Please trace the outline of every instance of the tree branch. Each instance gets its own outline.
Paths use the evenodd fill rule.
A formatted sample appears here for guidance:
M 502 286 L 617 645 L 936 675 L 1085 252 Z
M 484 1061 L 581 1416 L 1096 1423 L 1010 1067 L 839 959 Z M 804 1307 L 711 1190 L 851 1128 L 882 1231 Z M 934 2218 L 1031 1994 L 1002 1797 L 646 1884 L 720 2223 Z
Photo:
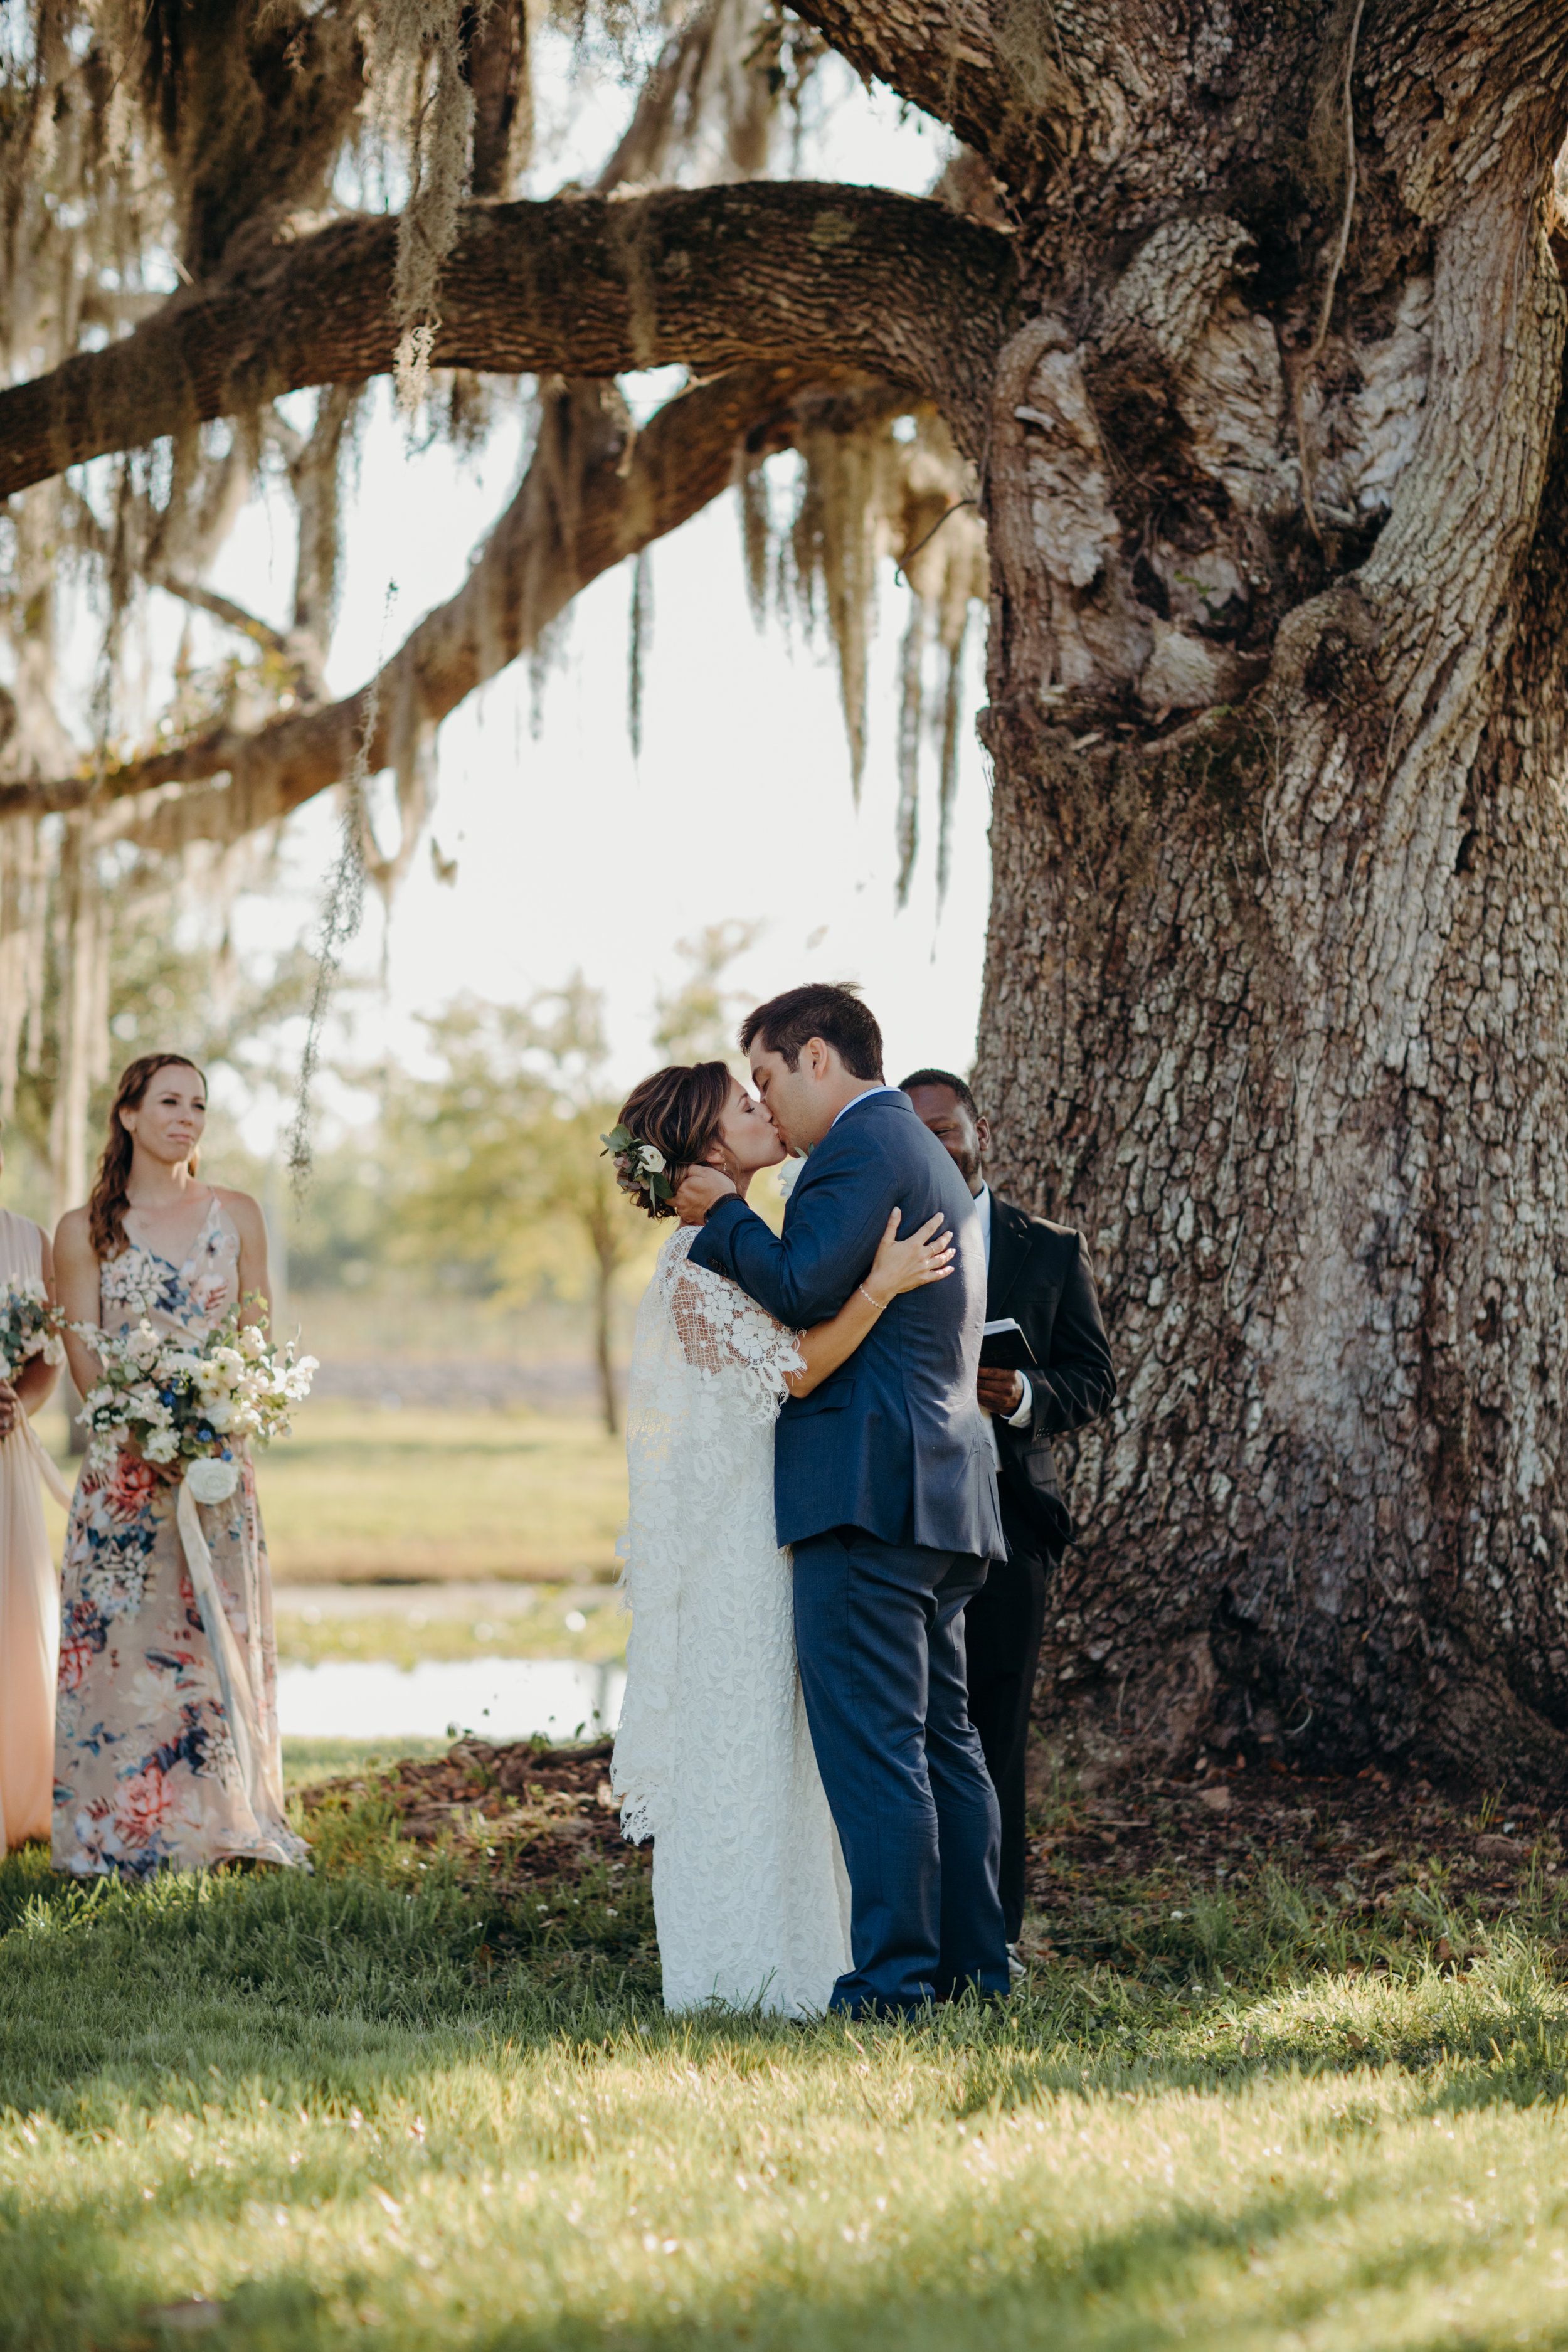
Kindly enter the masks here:
M 205 612 L 264 649 L 287 658 L 292 657 L 286 635 L 223 595 L 196 583 L 186 582 L 169 574 L 157 575 L 151 583 L 181 601 Z
M 615 199 L 594 196 L 470 207 L 441 281 L 443 317 L 431 363 L 495 373 L 611 376 L 622 371 L 680 362 L 704 375 L 758 362 L 887 375 L 944 406 L 960 428 L 979 418 L 985 366 L 1013 324 L 1016 273 L 1008 239 L 932 202 L 830 184 L 760 183 Z M 172 300 L 158 317 L 99 352 L 76 354 L 47 376 L 0 392 L 0 497 L 95 456 L 135 446 L 307 385 L 359 381 L 392 370 L 396 335 L 388 311 L 397 221 L 384 217 L 340 222 Z
M 412 733 L 436 726 L 468 694 L 536 643 L 542 630 L 590 581 L 687 520 L 729 486 L 741 443 L 756 452 L 790 444 L 792 402 L 822 373 L 788 367 L 750 367 L 694 387 L 668 403 L 636 436 L 613 383 L 557 385 L 547 390 L 539 439 L 523 483 L 458 593 L 423 619 L 380 676 L 379 717 L 368 751 L 372 772 L 392 762 Z M 369 687 L 339 703 L 280 718 L 251 734 L 222 726 L 189 742 L 128 762 L 102 778 L 0 786 L 0 819 L 104 804 L 162 787 L 202 786 L 226 773 L 229 782 L 180 793 L 111 824 L 114 836 L 165 852 L 194 839 L 232 840 L 278 820 L 348 773 L 365 722 Z M 882 396 L 891 411 L 906 399 L 902 388 L 886 385 Z
M 984 0 L 795 0 L 795 13 L 816 28 L 863 78 L 875 78 L 951 128 L 983 156 L 998 177 L 1020 188 L 1037 179 L 1042 161 L 1062 152 L 1066 127 L 1083 109 L 1048 0 L 1035 9 L 987 7 Z

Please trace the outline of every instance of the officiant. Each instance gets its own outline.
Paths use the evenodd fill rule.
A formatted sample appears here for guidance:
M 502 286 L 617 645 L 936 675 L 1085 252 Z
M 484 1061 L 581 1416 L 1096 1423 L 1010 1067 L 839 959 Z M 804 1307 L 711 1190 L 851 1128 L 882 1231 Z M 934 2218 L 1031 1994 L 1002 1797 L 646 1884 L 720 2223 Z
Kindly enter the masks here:
M 1116 1381 L 1084 1237 L 993 1195 L 984 1172 L 992 1134 L 967 1083 L 952 1072 L 927 1067 L 900 1082 L 921 1118 L 952 1158 L 976 1202 L 987 1265 L 986 1324 L 1012 1323 L 1016 1329 L 992 1333 L 983 1349 L 977 1392 L 992 1434 L 1007 1559 L 991 1564 L 985 1583 L 965 1612 L 970 1717 L 978 1731 L 1001 1811 L 1000 1890 L 1011 1964 L 1022 1974 L 1017 1950 L 1025 1904 L 1026 1761 L 1031 1706 L 1049 1582 L 1074 1529 L 1061 1493 L 1050 1440 L 1101 1417 L 1115 1399 Z

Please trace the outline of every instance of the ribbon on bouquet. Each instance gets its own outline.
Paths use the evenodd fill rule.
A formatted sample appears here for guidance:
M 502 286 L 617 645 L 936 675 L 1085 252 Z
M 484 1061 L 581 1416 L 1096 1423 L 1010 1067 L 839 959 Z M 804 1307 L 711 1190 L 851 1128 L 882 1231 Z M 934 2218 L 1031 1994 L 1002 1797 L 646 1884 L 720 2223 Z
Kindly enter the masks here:
M 258 1824 L 279 1821 L 283 1814 L 283 1794 L 269 1766 L 269 1751 L 261 1731 L 259 1700 L 253 1675 L 233 1632 L 214 1572 L 211 1555 L 201 1523 L 198 1504 L 186 1477 L 182 1475 L 177 1486 L 176 1522 L 207 1639 L 245 1789 Z
M 71 1496 L 58 1467 L 44 1447 L 26 1411 L 19 1409 L 17 1421 L 13 1426 L 19 1428 L 36 1458 L 36 1463 L 42 1483 L 54 1500 L 68 1509 Z

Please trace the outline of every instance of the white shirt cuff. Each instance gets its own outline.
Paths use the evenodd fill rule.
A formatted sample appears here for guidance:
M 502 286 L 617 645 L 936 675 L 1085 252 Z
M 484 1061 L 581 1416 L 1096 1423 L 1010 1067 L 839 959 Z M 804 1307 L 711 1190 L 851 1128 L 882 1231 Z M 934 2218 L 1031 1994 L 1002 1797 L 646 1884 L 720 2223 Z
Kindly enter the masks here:
M 1008 1425 L 1017 1428 L 1027 1426 L 1032 1415 L 1032 1389 L 1027 1375 L 1020 1372 L 1019 1376 L 1023 1391 L 1022 1400 L 1016 1411 L 1006 1416 Z

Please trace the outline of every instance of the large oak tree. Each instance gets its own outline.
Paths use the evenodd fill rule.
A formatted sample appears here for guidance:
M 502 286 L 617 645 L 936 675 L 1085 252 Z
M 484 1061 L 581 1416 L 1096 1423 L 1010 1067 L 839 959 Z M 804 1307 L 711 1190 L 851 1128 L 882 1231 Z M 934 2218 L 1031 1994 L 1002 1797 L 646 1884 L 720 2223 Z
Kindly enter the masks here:
M 323 386 L 315 438 L 293 454 L 306 489 L 335 463 L 331 392 L 398 367 L 537 375 L 542 407 L 533 465 L 470 580 L 358 697 L 331 705 L 314 689 L 307 530 L 289 707 L 186 730 L 139 755 L 51 764 L 37 716 L 0 793 L 13 831 L 46 816 L 150 850 L 265 824 L 367 761 L 416 774 L 419 738 L 601 571 L 677 525 L 778 446 L 863 451 L 906 409 L 951 435 L 988 530 L 994 894 L 979 1066 L 1007 1191 L 1089 1233 L 1123 1377 L 1116 1421 L 1079 1447 L 1073 1550 L 1047 1649 L 1052 1703 L 1093 1752 L 1189 1755 L 1200 1738 L 1345 1759 L 1410 1754 L 1495 1776 L 1559 1776 L 1568 1757 L 1568 1503 L 1563 1467 L 1568 1210 L 1563 636 L 1568 469 L 1554 159 L 1564 137 L 1568 5 L 1530 0 L 799 0 L 795 20 L 740 19 L 711 5 L 678 26 L 599 187 L 511 202 L 507 163 L 529 110 L 528 10 L 394 0 L 371 12 L 371 89 L 407 88 L 419 130 L 403 217 L 321 215 L 368 71 L 354 10 L 160 0 L 100 14 L 97 40 L 50 66 L 40 6 L 37 82 L 130 72 L 161 145 L 184 282 L 154 306 L 100 298 L 101 328 L 0 391 L 0 489 L 28 501 L 79 464 L 168 437 L 176 477 L 213 420 L 263 418 L 284 391 Z M 763 104 L 806 29 L 954 131 L 964 151 L 935 198 L 761 178 L 739 132 L 720 184 L 668 186 L 672 122 L 710 77 Z M 672 361 L 689 386 L 634 434 L 615 376 Z M 910 486 L 893 541 L 909 551 L 960 495 L 953 474 Z M 930 588 L 952 642 L 963 577 Z M 187 539 L 223 495 L 205 473 Z M 965 507 L 927 545 L 974 528 Z

